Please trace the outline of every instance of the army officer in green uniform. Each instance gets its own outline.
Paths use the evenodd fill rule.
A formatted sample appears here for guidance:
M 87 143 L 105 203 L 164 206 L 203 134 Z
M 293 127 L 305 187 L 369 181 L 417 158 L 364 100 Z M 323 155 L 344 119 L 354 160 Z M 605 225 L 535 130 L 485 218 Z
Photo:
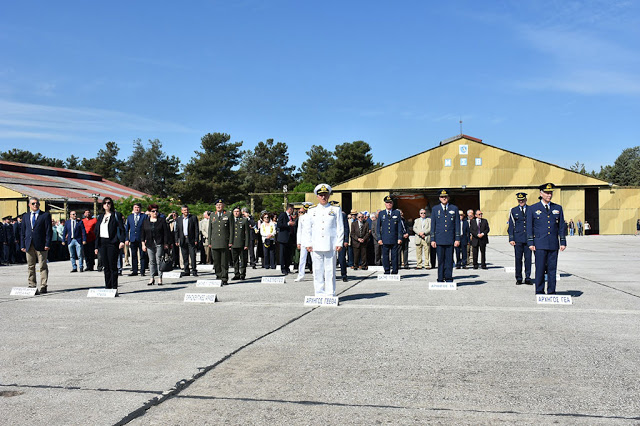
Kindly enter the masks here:
M 215 211 L 210 215 L 209 228 L 209 245 L 211 249 L 215 271 L 217 278 L 222 281 L 222 285 L 228 284 L 228 267 L 229 261 L 228 257 L 229 249 L 232 244 L 232 234 L 231 232 L 233 216 L 224 211 L 224 199 L 217 199 L 215 206 Z
M 250 242 L 250 227 L 247 219 L 241 216 L 241 211 L 239 207 L 235 207 L 233 210 L 233 219 L 231 241 L 231 247 L 234 269 L 234 273 L 233 280 L 244 280 L 246 277 L 246 269 L 248 258 L 248 250 Z

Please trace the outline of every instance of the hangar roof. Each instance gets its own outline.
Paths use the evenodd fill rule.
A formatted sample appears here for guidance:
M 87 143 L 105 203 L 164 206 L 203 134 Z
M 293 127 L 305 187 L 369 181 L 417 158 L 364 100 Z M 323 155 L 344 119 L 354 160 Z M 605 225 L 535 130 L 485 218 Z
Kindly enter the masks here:
M 459 135 L 440 142 L 438 146 L 333 186 L 334 191 L 376 191 L 451 188 L 521 188 L 536 187 L 547 182 L 552 182 L 561 187 L 598 187 L 609 186 L 606 181 L 587 176 L 552 164 L 483 143 L 481 139 L 463 135 Z
M 94 198 L 91 194 L 100 194 L 101 198 L 107 196 L 117 199 L 131 195 L 135 197 L 140 197 L 146 194 L 105 179 L 96 173 L 51 167 L 17 163 L 5 161 L 0 161 L 0 187 L 5 188 L 1 198 L 23 198 L 27 196 L 33 196 L 45 200 L 67 200 L 71 202 L 93 202 Z

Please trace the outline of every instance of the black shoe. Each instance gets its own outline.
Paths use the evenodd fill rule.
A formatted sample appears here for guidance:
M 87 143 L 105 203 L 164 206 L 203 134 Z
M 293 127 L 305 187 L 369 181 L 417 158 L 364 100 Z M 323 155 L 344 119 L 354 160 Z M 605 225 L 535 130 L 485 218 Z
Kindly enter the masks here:
M 120 276 L 124 275 L 123 274 L 122 271 L 119 271 L 118 274 Z
M 557 293 L 555 292 L 547 292 L 547 295 L 554 295 Z
M 532 283 L 531 279 L 527 278 L 526 278 L 524 282 L 524 284 L 531 285 L 532 285 Z
M 228 284 L 228 282 L 226 281 L 222 281 L 221 286 L 227 286 Z
M 439 280 L 438 278 L 437 282 L 446 282 L 443 280 Z
M 256 269 L 258 267 L 256 265 L 252 265 L 252 269 Z
M 75 269 L 73 269 L 69 272 L 71 273 L 75 273 L 78 271 Z
M 476 266 L 473 266 L 473 269 L 477 269 L 480 267 Z
M 348 282 L 348 278 L 345 276 L 343 276 L 342 279 L 343 282 Z
M 521 285 L 523 283 L 522 280 L 516 280 L 516 285 Z
M 481 267 L 481 268 L 485 270 L 489 269 L 488 268 L 486 265 Z
M 195 277 L 198 277 L 198 275 L 197 271 L 194 271 L 192 275 Z
M 240 275 L 240 280 L 245 280 L 246 278 L 245 274 L 244 276 L 243 274 L 241 277 Z
M 466 270 L 467 268 L 467 266 L 461 266 L 463 267 L 461 268 Z
M 141 276 L 145 276 L 146 275 L 144 271 L 140 273 Z
M 190 275 L 189 271 L 184 271 L 182 274 L 182 276 L 190 276 Z
M 241 279 L 240 276 L 236 275 L 235 275 L 230 279 L 233 280 L 237 280 Z
M 537 292 L 535 294 L 537 295 L 542 294 L 546 294 L 543 292 Z
M 102 267 L 101 267 L 97 268 L 98 273 L 99 272 L 102 272 L 104 268 Z
M 391 273 L 388 271 L 384 271 L 385 276 L 386 275 L 389 275 Z
M 39 294 L 46 294 L 47 292 L 47 287 L 42 287 L 39 292 Z
M 456 269 L 461 269 L 461 266 L 456 266 Z
M 137 276 L 138 274 L 137 272 L 133 272 L 129 274 L 127 275 L 129 276 Z

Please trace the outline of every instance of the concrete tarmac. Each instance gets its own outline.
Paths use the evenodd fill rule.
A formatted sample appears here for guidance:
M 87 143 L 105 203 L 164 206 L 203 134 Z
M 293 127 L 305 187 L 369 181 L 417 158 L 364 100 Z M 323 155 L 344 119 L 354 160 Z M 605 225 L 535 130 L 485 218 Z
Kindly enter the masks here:
M 102 272 L 70 273 L 70 262 L 50 262 L 49 294 L 32 297 L 10 296 L 11 287 L 26 287 L 26 265 L 0 266 L 0 423 L 8 425 L 63 425 L 354 424 L 640 424 L 640 237 L 626 236 L 569 237 L 567 250 L 559 255 L 558 293 L 572 296 L 573 305 L 537 305 L 533 286 L 515 284 L 514 274 L 503 270 L 514 265 L 513 251 L 506 237 L 492 237 L 487 250 L 488 270 L 454 270 L 455 291 L 428 290 L 428 282 L 436 280 L 436 270 L 401 270 L 401 282 L 377 281 L 377 271 L 349 271 L 349 282 L 338 281 L 340 307 L 303 307 L 304 296 L 313 294 L 312 276 L 296 284 L 290 274 L 284 284 L 260 284 L 260 276 L 278 276 L 278 271 L 248 268 L 248 279 L 222 288 L 195 288 L 196 278 L 165 279 L 165 286 L 147 286 L 148 277 L 120 277 L 120 297 L 113 299 L 87 298 L 88 289 L 104 287 Z M 216 293 L 219 301 L 213 304 L 183 303 L 187 293 Z M 202 273 L 200 279 L 214 279 L 210 273 Z M 411 266 L 415 266 L 414 249 L 411 245 Z

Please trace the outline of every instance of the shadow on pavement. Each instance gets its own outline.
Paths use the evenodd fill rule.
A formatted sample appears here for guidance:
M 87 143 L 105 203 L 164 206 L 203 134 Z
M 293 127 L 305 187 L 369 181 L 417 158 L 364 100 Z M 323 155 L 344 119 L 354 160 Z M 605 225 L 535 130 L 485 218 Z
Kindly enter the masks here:
M 183 289 L 187 287 L 183 286 L 179 287 L 175 286 L 169 287 L 165 287 L 165 285 L 159 287 L 156 285 L 148 287 L 155 287 L 141 290 L 137 290 L 128 292 L 119 292 L 119 294 L 136 294 L 141 293 L 158 292 L 162 292 L 173 291 Z
M 565 291 L 559 291 L 555 293 L 558 295 L 567 295 L 573 297 L 580 297 L 583 293 L 583 291 L 575 290 L 569 290 Z
M 350 295 L 342 297 L 342 295 L 339 299 L 341 303 L 345 301 L 357 300 L 362 299 L 372 299 L 386 296 L 390 293 L 382 292 L 377 292 L 377 293 L 355 294 Z
M 486 281 L 471 281 L 463 282 L 455 281 L 457 282 L 457 286 L 460 287 L 464 286 L 481 285 L 486 284 Z

